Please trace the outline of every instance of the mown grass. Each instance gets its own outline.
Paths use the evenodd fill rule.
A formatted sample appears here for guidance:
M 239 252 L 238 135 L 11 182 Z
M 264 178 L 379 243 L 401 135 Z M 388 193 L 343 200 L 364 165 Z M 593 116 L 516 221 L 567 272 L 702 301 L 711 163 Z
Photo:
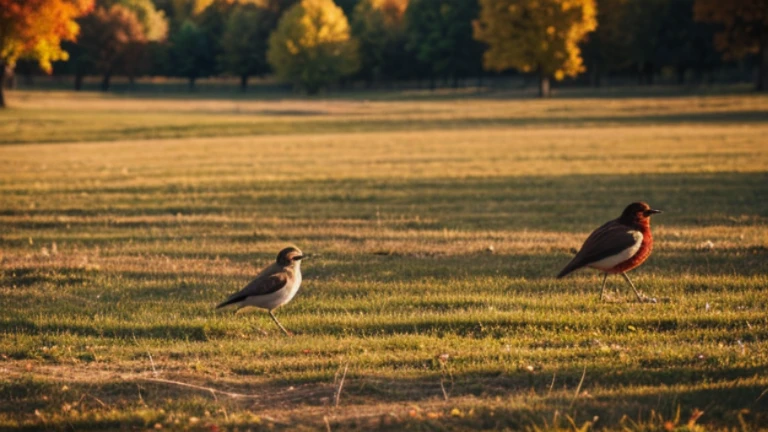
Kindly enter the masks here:
M 0 251 L 0 369 L 0 428 L 49 429 L 201 428 L 306 429 L 574 429 L 590 423 L 594 429 L 757 428 L 768 425 L 768 228 L 768 98 L 746 95 L 572 99 L 541 101 L 487 97 L 373 101 L 351 100 L 278 101 L 162 100 L 13 92 L 10 109 L 0 117 Z M 667 211 L 653 220 L 657 244 L 650 262 L 631 274 L 639 289 L 661 300 L 658 304 L 636 304 L 620 277 L 610 278 L 611 302 L 598 302 L 599 275 L 586 271 L 564 280 L 552 279 L 590 230 L 641 198 Z M 287 243 L 317 255 L 304 264 L 305 282 L 297 299 L 277 314 L 297 336 L 286 339 L 262 311 L 215 311 L 212 306 L 245 283 Z M 151 380 L 159 378 L 247 395 L 239 398 Z M 334 397 L 347 367 L 338 407 Z

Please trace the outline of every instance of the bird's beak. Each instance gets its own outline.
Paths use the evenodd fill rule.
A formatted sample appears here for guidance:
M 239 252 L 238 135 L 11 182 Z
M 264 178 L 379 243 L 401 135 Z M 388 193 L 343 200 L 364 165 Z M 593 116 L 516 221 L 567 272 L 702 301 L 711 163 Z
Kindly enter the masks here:
M 297 261 L 306 259 L 310 257 L 310 255 L 300 255 L 302 256 L 297 256 L 292 259 L 296 261 Z
M 655 214 L 664 213 L 660 210 L 656 209 L 650 209 L 645 211 L 645 215 L 648 216 Z

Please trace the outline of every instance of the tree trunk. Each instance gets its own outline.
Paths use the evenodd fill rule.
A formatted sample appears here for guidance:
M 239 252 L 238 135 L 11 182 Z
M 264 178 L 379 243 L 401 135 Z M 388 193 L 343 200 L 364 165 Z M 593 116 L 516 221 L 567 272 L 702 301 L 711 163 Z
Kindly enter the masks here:
M 110 85 L 111 75 L 112 71 L 108 71 L 104 74 L 101 85 L 101 89 L 104 93 L 105 92 L 109 91 Z
M 247 90 L 248 80 L 248 76 L 247 74 L 243 74 L 240 78 L 240 89 L 242 93 L 245 93 Z
M 539 85 L 539 96 L 542 98 L 549 98 L 551 95 L 550 78 L 542 73 L 540 76 Z
M 76 73 L 75 75 L 74 86 L 74 90 L 79 92 L 82 88 L 83 81 L 84 75 L 81 73 Z
M 597 62 L 595 62 L 591 65 L 590 70 L 590 82 L 591 86 L 595 88 L 599 88 L 601 85 L 601 80 L 599 66 Z
M 677 83 L 679 85 L 684 85 L 685 83 L 685 77 L 686 69 L 683 65 L 679 65 L 676 67 Z
M 5 108 L 4 90 L 5 86 L 6 69 L 6 65 L 4 62 L 0 62 L 0 108 Z

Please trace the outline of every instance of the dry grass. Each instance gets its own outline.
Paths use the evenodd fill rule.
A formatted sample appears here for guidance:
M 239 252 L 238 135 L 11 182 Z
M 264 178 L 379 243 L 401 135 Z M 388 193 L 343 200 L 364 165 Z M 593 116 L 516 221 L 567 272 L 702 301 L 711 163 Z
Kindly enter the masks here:
M 589 423 L 604 429 L 729 428 L 765 426 L 768 355 L 768 228 L 768 98 L 751 96 L 569 99 L 544 101 L 479 98 L 397 101 L 327 100 L 244 101 L 107 98 L 102 96 L 11 92 L 12 109 L 0 117 L 0 275 L 0 371 L 0 428 L 100 429 L 219 426 L 262 429 L 575 429 Z M 598 276 L 588 271 L 558 282 L 553 277 L 590 230 L 639 198 L 667 211 L 653 220 L 657 245 L 651 261 L 632 274 L 640 289 L 665 301 L 654 305 L 636 305 L 620 278 L 611 279 L 612 303 L 597 302 Z M 264 313 L 213 311 L 211 306 L 244 283 L 290 242 L 318 255 L 305 263 L 305 283 L 297 299 L 277 314 L 298 336 L 285 339 Z M 156 377 L 253 397 L 239 397 L 152 380 Z M 349 367 L 337 408 L 334 401 L 345 365 Z M 586 366 L 582 391 L 574 394 Z

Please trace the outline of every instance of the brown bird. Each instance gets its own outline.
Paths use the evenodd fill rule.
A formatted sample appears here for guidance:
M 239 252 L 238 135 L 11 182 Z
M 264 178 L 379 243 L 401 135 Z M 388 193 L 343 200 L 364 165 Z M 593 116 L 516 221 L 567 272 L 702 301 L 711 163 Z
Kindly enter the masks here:
M 270 316 L 281 330 L 287 335 L 292 335 L 281 324 L 273 314 L 273 310 L 289 302 L 297 293 L 302 281 L 300 266 L 301 260 L 307 258 L 298 248 L 289 247 L 280 251 L 275 262 L 261 271 L 256 278 L 240 291 L 230 296 L 227 300 L 216 306 L 217 309 L 228 305 L 235 304 L 240 308 L 248 306 L 252 306 L 267 309 Z
M 653 243 L 650 227 L 650 217 L 662 211 L 654 209 L 644 202 L 636 202 L 631 204 L 625 209 L 620 217 L 606 223 L 590 234 L 577 254 L 556 277 L 561 278 L 574 271 L 584 267 L 590 267 L 605 273 L 601 289 L 600 297 L 602 300 L 608 274 L 621 274 L 633 289 L 639 301 L 644 300 L 626 273 L 642 264 L 651 254 Z

